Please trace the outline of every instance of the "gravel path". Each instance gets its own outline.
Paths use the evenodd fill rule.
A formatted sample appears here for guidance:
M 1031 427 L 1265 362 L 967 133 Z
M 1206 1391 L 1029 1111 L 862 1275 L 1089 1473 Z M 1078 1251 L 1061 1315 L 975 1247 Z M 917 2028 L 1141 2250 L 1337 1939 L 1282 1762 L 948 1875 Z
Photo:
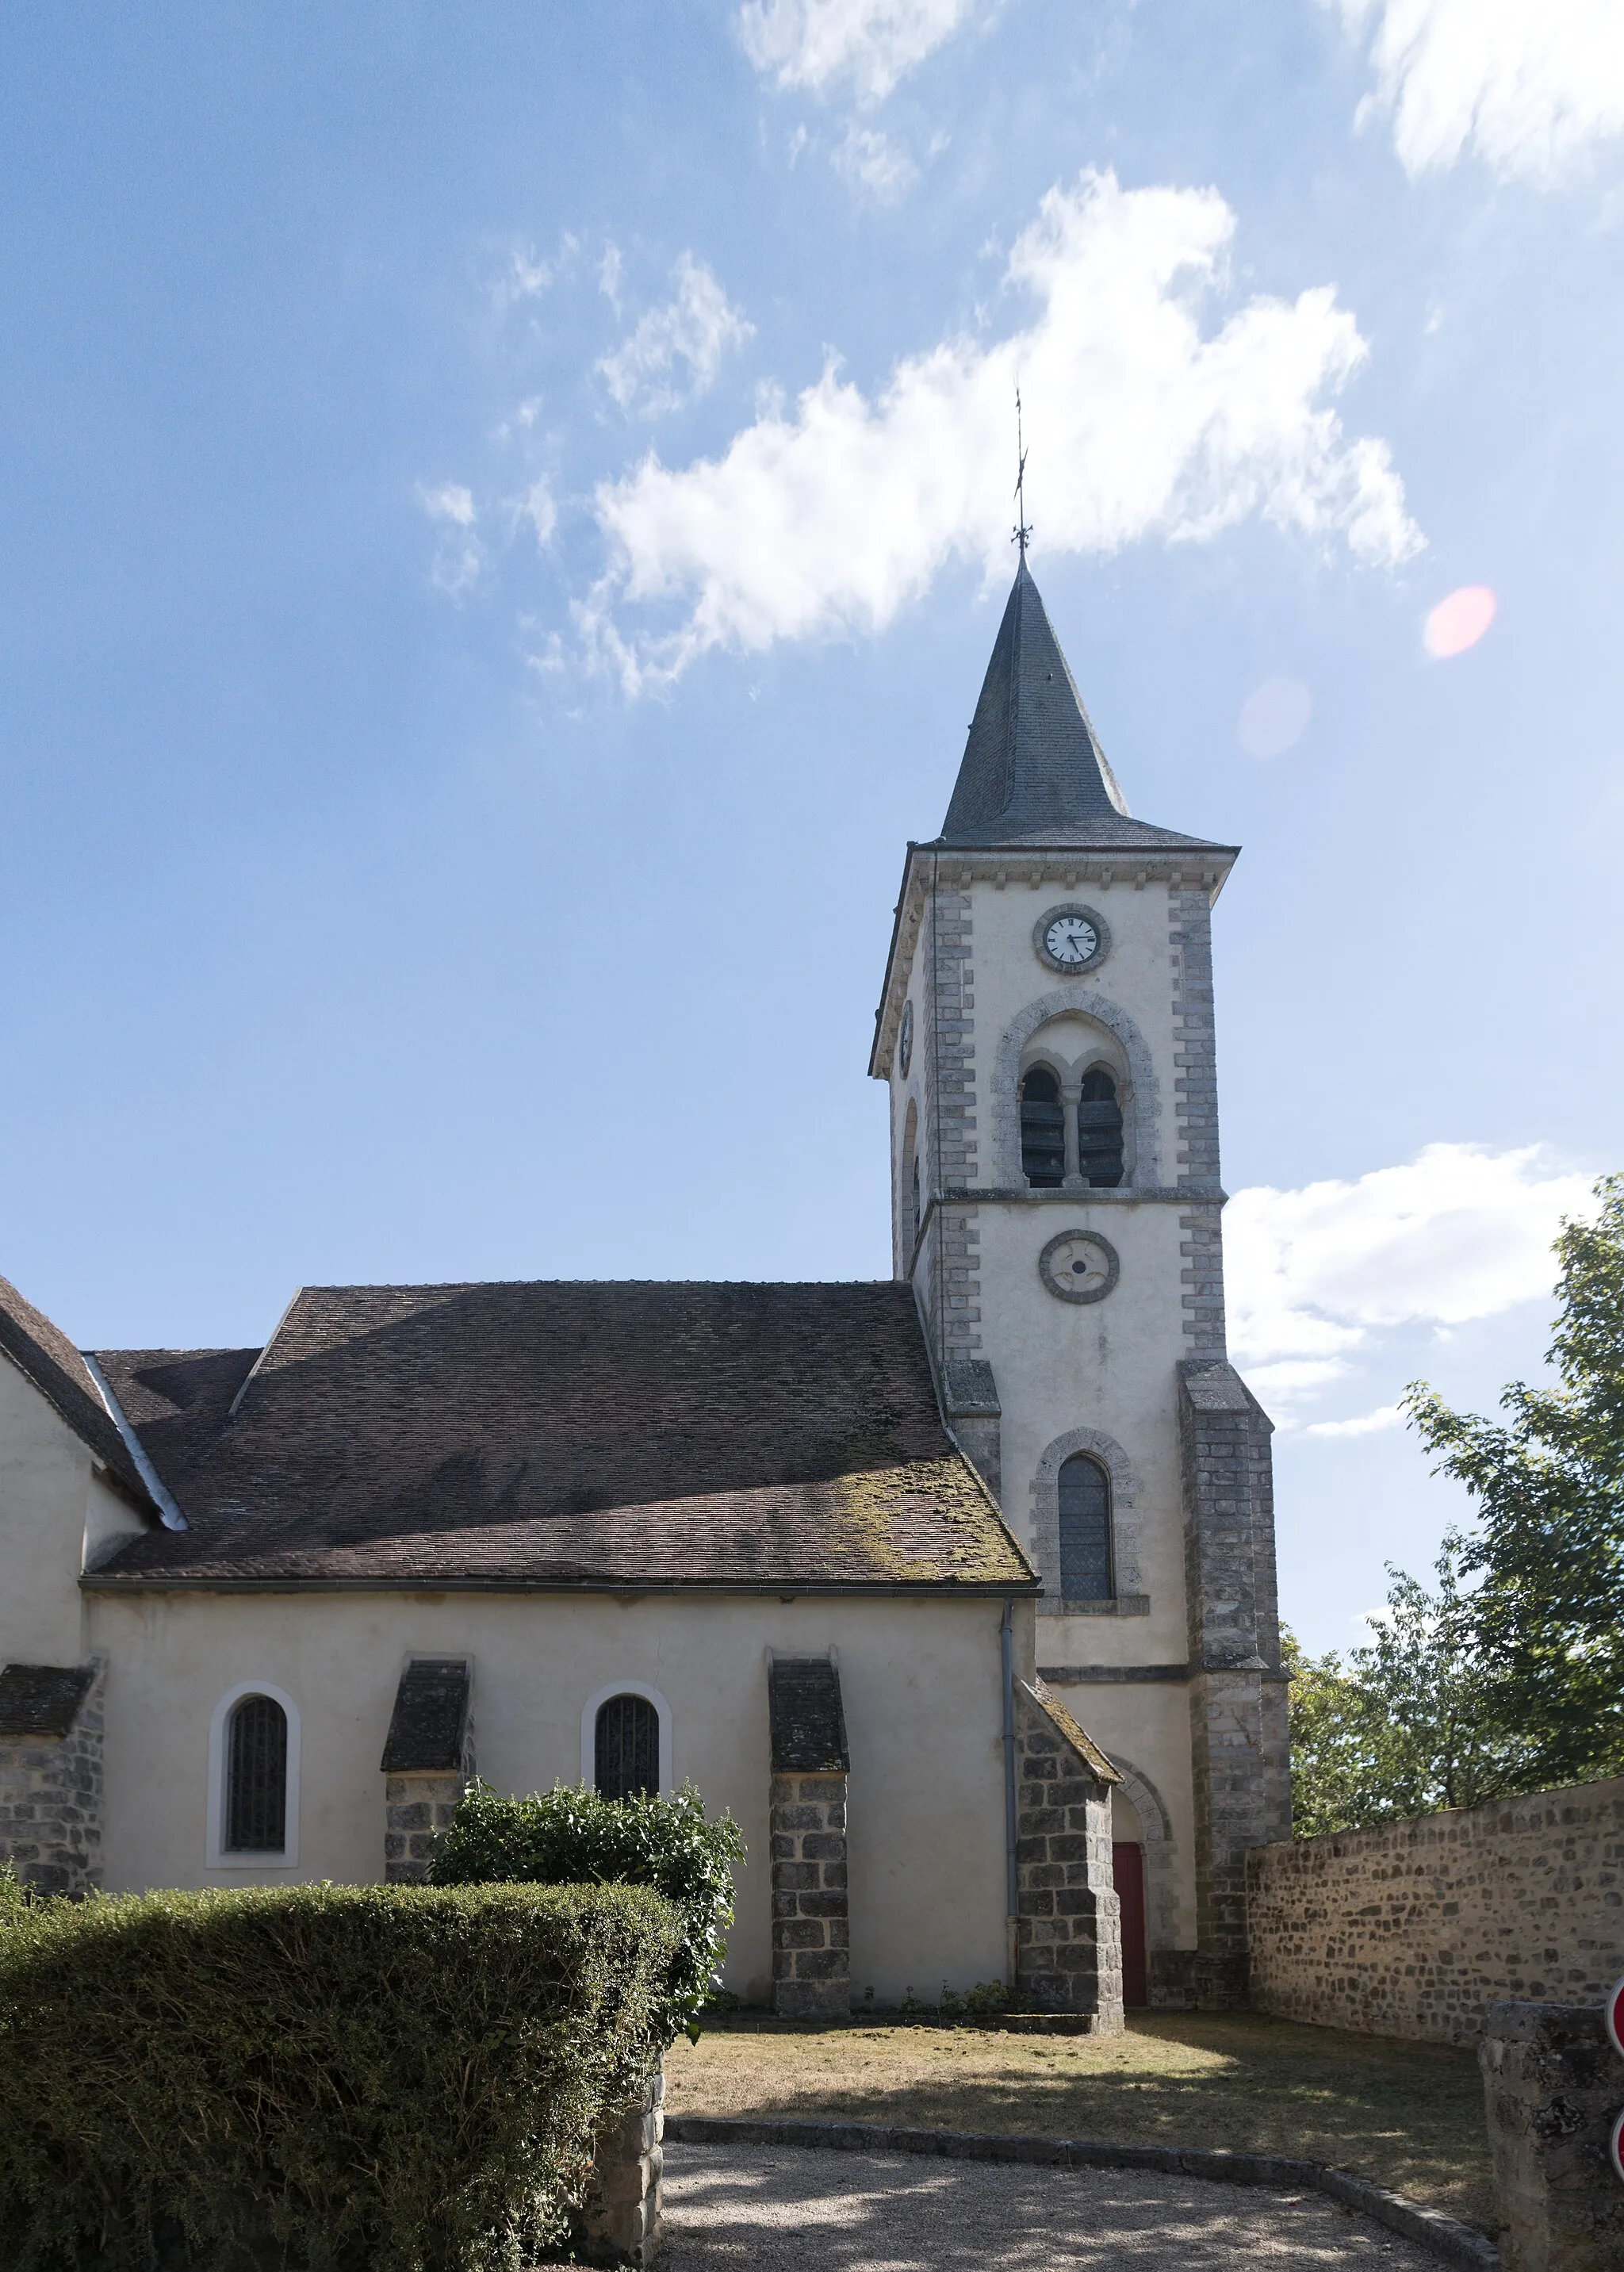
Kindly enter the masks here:
M 1275 2193 L 1141 2171 L 1071 2171 L 901 2156 L 771 2147 L 668 2145 L 665 2151 L 665 2208 L 670 2241 L 662 2272 L 1066 2272 L 1071 2268 L 1131 2267 L 1141 2272 L 1232 2272 L 1254 2260 L 1280 2267 L 1369 2268 L 1369 2272 L 1440 2272 L 1437 2258 L 1319 2195 Z

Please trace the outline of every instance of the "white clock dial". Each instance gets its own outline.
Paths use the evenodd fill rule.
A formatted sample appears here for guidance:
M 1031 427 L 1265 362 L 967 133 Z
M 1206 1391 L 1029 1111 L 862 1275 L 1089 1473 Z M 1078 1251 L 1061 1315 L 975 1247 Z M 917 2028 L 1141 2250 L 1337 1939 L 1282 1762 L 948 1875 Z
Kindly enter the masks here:
M 1091 960 L 1097 950 L 1098 938 L 1095 926 L 1081 916 L 1066 915 L 1056 917 L 1044 930 L 1044 944 L 1049 954 L 1056 962 L 1069 965 L 1081 965 Z

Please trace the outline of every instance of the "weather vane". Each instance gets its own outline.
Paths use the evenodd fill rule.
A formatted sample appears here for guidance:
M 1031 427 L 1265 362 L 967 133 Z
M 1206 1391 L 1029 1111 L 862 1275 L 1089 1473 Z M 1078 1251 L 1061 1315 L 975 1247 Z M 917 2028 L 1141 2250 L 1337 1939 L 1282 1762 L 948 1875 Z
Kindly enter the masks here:
M 1018 509 L 1017 524 L 1011 539 L 1018 543 L 1022 559 L 1032 531 L 1024 516 L 1024 471 L 1026 461 L 1022 431 L 1022 415 L 1020 391 L 1017 384 L 1015 393 L 1017 422 L 1018 476 L 1014 492 Z

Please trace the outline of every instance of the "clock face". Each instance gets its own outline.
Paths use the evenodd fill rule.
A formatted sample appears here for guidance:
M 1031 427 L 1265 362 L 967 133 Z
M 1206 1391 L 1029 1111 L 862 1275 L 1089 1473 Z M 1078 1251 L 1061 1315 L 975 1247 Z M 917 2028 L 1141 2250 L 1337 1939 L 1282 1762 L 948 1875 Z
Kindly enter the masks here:
M 1071 966 L 1081 965 L 1092 960 L 1098 948 L 1098 935 L 1093 924 L 1085 917 L 1079 915 L 1063 915 L 1056 917 L 1046 926 L 1044 938 L 1048 953 L 1056 962 Z
M 1068 974 L 1093 968 L 1104 960 L 1111 942 L 1105 922 L 1090 906 L 1073 904 L 1050 908 L 1039 919 L 1031 938 L 1038 958 L 1051 968 Z
M 1100 1234 L 1080 1229 L 1060 1233 L 1046 1244 L 1039 1260 L 1040 1274 L 1047 1289 L 1059 1300 L 1089 1304 L 1104 1299 L 1114 1288 L 1119 1274 L 1119 1261 L 1114 1248 Z
M 910 998 L 905 1005 L 902 1019 L 899 1040 L 899 1059 L 901 1074 L 906 1079 L 910 1066 L 913 1036 L 914 1013 L 913 1003 Z

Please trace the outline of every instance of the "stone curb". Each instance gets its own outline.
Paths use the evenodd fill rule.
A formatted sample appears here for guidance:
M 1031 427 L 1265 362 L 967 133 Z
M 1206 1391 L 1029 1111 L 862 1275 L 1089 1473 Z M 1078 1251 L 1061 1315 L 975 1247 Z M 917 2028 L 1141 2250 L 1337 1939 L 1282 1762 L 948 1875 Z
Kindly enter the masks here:
M 664 2134 L 667 2143 L 768 2145 L 907 2153 L 975 2160 L 1066 2167 L 1143 2169 L 1237 2185 L 1313 2187 L 1424 2247 L 1447 2262 L 1480 2272 L 1500 2272 L 1501 2255 L 1491 2241 L 1477 2229 L 1345 2171 L 1304 2159 L 1208 2149 L 1143 2146 L 994 2134 L 973 2134 L 854 2122 L 667 2115 Z

